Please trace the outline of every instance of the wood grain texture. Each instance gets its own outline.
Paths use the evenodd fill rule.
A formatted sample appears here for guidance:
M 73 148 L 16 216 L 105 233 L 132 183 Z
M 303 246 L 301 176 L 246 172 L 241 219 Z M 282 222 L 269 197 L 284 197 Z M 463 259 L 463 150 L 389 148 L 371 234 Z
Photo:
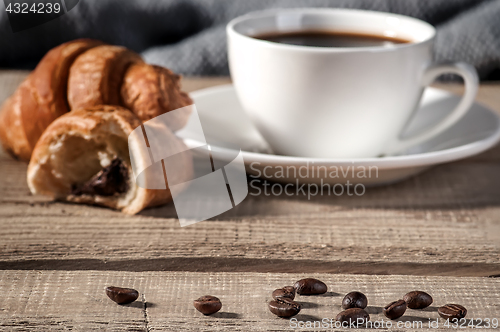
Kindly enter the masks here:
M 320 296 L 297 296 L 296 300 L 304 307 L 296 318 L 300 321 L 316 321 L 325 318 L 332 319 L 341 311 L 340 304 L 345 293 L 355 290 L 365 293 L 368 298 L 368 310 L 372 321 L 388 320 L 382 314 L 382 307 L 414 289 L 424 290 L 433 296 L 434 302 L 429 308 L 422 310 L 408 310 L 399 321 L 420 322 L 426 327 L 430 319 L 439 319 L 440 325 L 445 322 L 437 316 L 437 307 L 449 303 L 459 303 L 468 309 L 467 318 L 500 318 L 500 307 L 497 300 L 500 296 L 500 279 L 481 278 L 383 276 L 312 274 L 226 273 L 148 272 L 143 273 L 86 271 L 82 272 L 52 271 L 0 271 L 0 291 L 3 296 L 0 305 L 0 331 L 21 331 L 30 329 L 61 330 L 73 329 L 83 331 L 101 330 L 148 331 L 278 331 L 291 330 L 289 320 L 277 318 L 268 311 L 267 304 L 271 298 L 270 294 L 274 289 L 291 284 L 304 277 L 316 277 L 328 285 L 330 291 Z M 120 306 L 108 299 L 103 289 L 110 285 L 136 288 L 140 293 L 139 299 L 132 304 Z M 193 308 L 192 301 L 206 293 L 219 297 L 223 304 L 221 311 L 213 316 L 203 316 Z
M 326 213 L 304 212 L 291 215 L 265 216 L 263 210 L 261 215 L 243 217 L 239 220 L 221 219 L 203 222 L 190 227 L 181 228 L 176 219 L 141 216 L 128 217 L 109 210 L 56 203 L 37 204 L 32 206 L 21 204 L 1 204 L 0 209 L 3 231 L 0 235 L 0 261 L 14 261 L 44 259 L 79 259 L 124 260 L 180 257 L 187 258 L 208 257 L 285 259 L 290 260 L 310 260 L 328 262 L 364 262 L 461 263 L 500 263 L 498 241 L 491 237 L 490 226 L 473 219 L 481 218 L 478 214 L 462 211 L 383 211 L 374 209 L 356 210 L 357 219 L 353 221 L 353 211 L 349 209 L 339 209 Z
M 324 262 L 390 262 L 427 264 L 446 263 L 468 264 L 473 263 L 500 264 L 499 217 L 500 209 L 491 203 L 479 208 L 460 206 L 453 208 L 446 197 L 442 197 L 444 207 L 439 209 L 438 193 L 422 207 L 410 208 L 408 202 L 391 200 L 386 205 L 381 199 L 370 207 L 370 199 L 362 196 L 355 205 L 348 202 L 320 202 L 297 198 L 249 196 L 240 206 L 222 216 L 184 228 L 180 228 L 172 205 L 145 211 L 139 216 L 127 216 L 111 210 L 101 208 L 51 202 L 42 197 L 30 196 L 24 181 L 25 165 L 5 158 L 0 163 L 8 176 L 1 178 L 0 223 L 4 231 L 0 233 L 0 261 L 15 261 L 46 259 L 77 259 L 128 260 L 183 257 L 187 258 L 216 257 L 258 259 L 310 260 Z M 395 186 L 375 189 L 386 196 L 401 197 L 406 190 L 421 191 L 431 193 L 437 189 L 428 188 L 419 180 L 423 175 L 401 185 L 405 189 L 395 190 Z M 482 275 L 495 274 L 490 269 L 483 271 L 477 270 L 472 266 L 472 270 Z M 438 176 L 428 184 L 435 186 L 442 177 Z M 440 265 L 428 268 L 439 275 Z M 419 197 L 426 198 L 424 194 L 414 196 L 414 202 Z M 437 169 L 427 172 L 432 175 Z M 364 199 L 367 206 L 362 207 Z
M 500 272 L 500 146 L 480 155 L 457 162 L 441 165 L 408 180 L 391 186 L 369 188 L 363 197 L 320 197 L 310 200 L 303 196 L 287 197 L 256 196 L 252 189 L 246 200 L 234 209 L 211 220 L 184 228 L 180 228 L 172 205 L 147 210 L 136 216 L 126 216 L 114 211 L 101 208 L 50 202 L 44 197 L 30 195 L 25 179 L 27 166 L 0 152 L 0 228 L 0 269 L 52 268 L 57 269 L 90 269 L 104 262 L 114 262 L 113 269 L 161 270 L 194 271 L 205 270 L 240 271 L 248 265 L 248 271 L 264 271 L 289 272 L 288 263 L 293 261 L 304 270 L 316 266 L 317 271 L 330 272 L 384 274 L 390 273 L 469 276 L 486 276 Z M 188 78 L 183 81 L 184 88 L 189 91 L 230 82 L 228 78 Z M 500 90 L 499 84 L 481 86 L 479 100 L 500 110 L 499 94 L 491 92 Z M 1 94 L 13 91 L 26 72 L 8 72 L 0 74 Z M 459 93 L 460 86 L 440 86 Z M 213 258 L 201 262 L 199 258 Z
M 363 197 L 325 197 L 309 200 L 304 196 L 276 197 L 250 194 L 241 205 L 211 220 L 181 229 L 173 205 L 147 210 L 136 216 L 129 216 L 103 208 L 52 202 L 44 197 L 31 195 L 26 184 L 26 165 L 0 153 L 0 331 L 102 331 L 278 331 L 291 330 L 289 321 L 275 317 L 266 309 L 272 290 L 290 284 L 303 277 L 316 277 L 326 282 L 331 289 L 325 296 L 296 298 L 304 307 L 297 319 L 303 322 L 334 318 L 339 311 L 343 295 L 356 289 L 368 295 L 371 320 L 383 320 L 382 307 L 413 289 L 426 290 L 434 296 L 434 304 L 424 311 L 410 310 L 399 320 L 422 323 L 425 331 L 437 331 L 427 328 L 428 318 L 437 319 L 437 307 L 446 303 L 459 303 L 468 308 L 468 318 L 500 318 L 500 146 L 480 155 L 457 162 L 437 166 L 423 174 L 390 186 L 369 188 Z M 105 296 L 104 287 L 110 285 L 136 288 L 141 294 L 138 301 L 124 306 L 117 305 Z M 224 304 L 221 312 L 209 317 L 202 316 L 192 307 L 192 300 L 207 294 L 219 296 Z M 12 93 L 27 73 L 22 71 L 0 71 L 0 102 Z M 500 112 L 500 84 L 482 84 L 478 97 L 479 101 Z M 182 86 L 188 91 L 231 82 L 228 78 L 186 78 Z M 460 85 L 440 85 L 438 87 L 460 94 Z

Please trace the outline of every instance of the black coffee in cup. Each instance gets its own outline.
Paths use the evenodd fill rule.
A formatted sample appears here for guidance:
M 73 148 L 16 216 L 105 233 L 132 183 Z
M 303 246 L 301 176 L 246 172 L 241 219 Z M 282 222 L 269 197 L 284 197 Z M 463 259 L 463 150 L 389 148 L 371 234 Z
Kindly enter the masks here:
M 228 56 L 232 79 L 241 105 L 253 123 L 275 153 L 287 156 L 340 159 L 373 158 L 382 155 L 393 155 L 424 142 L 444 131 L 465 115 L 473 102 L 477 91 L 477 74 L 472 66 L 461 63 L 433 64 L 431 52 L 437 31 L 432 25 L 414 18 L 388 13 L 347 9 L 323 8 L 294 8 L 290 9 L 273 9 L 247 14 L 231 21 L 227 26 Z M 423 87 L 428 85 L 437 77 L 446 73 L 457 73 L 465 78 L 467 91 L 458 106 L 441 121 L 410 137 L 401 135 L 418 109 Z
M 322 30 L 305 30 L 301 31 L 279 32 L 272 32 L 254 35 L 254 38 L 283 44 L 318 47 L 378 47 L 389 46 L 397 44 L 401 44 L 410 43 L 410 40 L 373 34 L 363 34 L 352 32 L 346 32 Z

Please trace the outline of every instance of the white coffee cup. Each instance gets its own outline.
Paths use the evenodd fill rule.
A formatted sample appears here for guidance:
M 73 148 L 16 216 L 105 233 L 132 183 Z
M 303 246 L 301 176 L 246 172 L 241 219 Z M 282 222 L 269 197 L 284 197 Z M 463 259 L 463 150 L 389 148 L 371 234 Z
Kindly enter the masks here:
M 251 13 L 233 20 L 227 25 L 229 65 L 235 88 L 244 108 L 257 128 L 276 153 L 285 155 L 323 158 L 353 158 L 374 157 L 396 153 L 427 140 L 445 130 L 464 116 L 474 101 L 478 86 L 478 78 L 474 68 L 464 63 L 449 63 L 437 64 L 432 62 L 432 49 L 436 32 L 430 24 L 413 18 L 387 13 L 345 9 L 304 9 L 277 9 Z M 465 93 L 460 103 L 440 122 L 413 137 L 400 138 L 404 129 L 416 112 L 425 87 L 434 81 L 438 76 L 448 72 L 463 76 L 465 83 Z M 386 36 L 406 39 L 412 42 L 390 46 L 340 48 L 299 46 L 272 42 L 251 37 L 264 33 L 298 31 L 319 30 L 338 31 Z

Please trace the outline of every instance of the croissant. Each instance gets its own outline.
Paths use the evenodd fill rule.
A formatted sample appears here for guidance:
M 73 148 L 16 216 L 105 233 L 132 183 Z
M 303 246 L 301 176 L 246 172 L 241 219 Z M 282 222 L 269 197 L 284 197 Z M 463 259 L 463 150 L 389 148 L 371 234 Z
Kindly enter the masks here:
M 182 191 L 185 182 L 191 179 L 193 172 L 192 158 L 186 146 L 172 132 L 185 126 L 189 117 L 192 101 L 180 88 L 180 77 L 168 69 L 144 63 L 138 54 L 123 47 L 108 45 L 96 40 L 82 39 L 63 44 L 49 51 L 34 70 L 4 104 L 0 116 L 0 139 L 5 149 L 20 160 L 29 160 L 27 179 L 31 192 L 48 195 L 58 200 L 111 207 L 133 215 L 145 208 L 165 204 L 173 198 L 170 189 L 174 184 L 176 192 Z M 166 159 L 152 164 L 146 136 L 141 138 L 136 133 L 141 133 L 142 123 L 179 108 L 184 111 L 171 113 L 156 125 L 162 137 L 161 148 L 164 153 L 176 155 L 175 163 L 168 165 Z M 176 170 L 167 183 L 165 169 Z M 140 174 L 134 174 L 134 164 L 142 170 Z M 136 184 L 136 176 L 141 178 Z
M 121 88 L 121 94 L 122 106 L 132 110 L 142 121 L 146 121 L 156 117 L 161 114 L 184 107 L 193 103 L 189 96 L 185 92 L 181 91 L 180 82 L 180 77 L 168 69 L 163 67 L 141 63 L 135 63 L 127 69 Z M 186 125 L 188 118 L 184 113 L 175 113 L 168 119 L 172 121 L 167 125 L 174 131 L 181 129 Z
M 165 113 L 192 104 L 192 100 L 180 88 L 180 78 L 167 69 L 144 63 L 140 56 L 134 52 L 123 47 L 106 45 L 99 41 L 87 39 L 80 39 L 63 44 L 49 51 L 42 59 L 36 68 L 3 105 L 0 115 L 0 139 L 5 150 L 19 159 L 29 161 L 35 145 L 47 126 L 60 116 L 71 110 L 107 104 L 127 107 L 143 122 Z M 174 118 L 169 126 L 174 131 L 180 129 L 186 124 L 189 116 L 186 112 L 182 117 Z
M 129 151 L 134 151 L 133 162 L 140 163 L 149 160 L 148 149 L 137 148 L 141 143 L 132 132 L 141 125 L 141 120 L 127 109 L 117 106 L 96 106 L 85 109 L 74 110 L 60 117 L 50 124 L 36 144 L 28 169 L 27 179 L 30 190 L 34 193 L 48 195 L 57 200 L 105 206 L 133 215 L 145 208 L 164 204 L 171 200 L 172 195 L 164 176 L 164 172 L 143 172 L 143 183 L 155 184 L 162 183 L 165 189 L 158 190 L 141 188 L 135 182 Z M 193 174 L 192 159 L 189 154 L 177 154 L 178 167 L 175 178 L 169 178 L 167 182 L 183 184 L 190 180 Z M 169 128 L 161 128 L 163 141 L 162 151 L 183 151 L 187 150 L 183 142 L 172 133 Z
M 68 102 L 71 109 L 77 109 L 99 105 L 120 105 L 120 100 L 119 94 L 122 79 L 128 66 L 137 62 L 142 62 L 141 57 L 134 52 L 123 47 L 108 45 L 104 45 L 87 51 L 77 58 L 71 67 L 68 82 L 68 90 L 67 92 Z

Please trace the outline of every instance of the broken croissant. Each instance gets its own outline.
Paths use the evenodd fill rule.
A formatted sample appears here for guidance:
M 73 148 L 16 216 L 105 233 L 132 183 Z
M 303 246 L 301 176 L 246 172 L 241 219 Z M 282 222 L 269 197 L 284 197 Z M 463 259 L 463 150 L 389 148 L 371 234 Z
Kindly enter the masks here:
M 158 190 L 141 188 L 136 183 L 130 160 L 129 147 L 140 146 L 142 142 L 134 142 L 134 135 L 129 135 L 142 124 L 140 119 L 129 110 L 116 106 L 98 106 L 72 111 L 56 119 L 45 131 L 36 145 L 29 165 L 27 178 L 30 189 L 33 193 L 45 194 L 59 200 L 105 206 L 133 215 L 145 208 L 164 204 L 173 199 L 163 172 L 145 172 L 143 180 L 148 183 L 165 183 L 168 189 Z M 180 154 L 177 160 L 179 166 L 175 179 L 169 178 L 169 182 L 183 183 L 191 179 L 193 172 L 192 160 L 188 154 Z M 161 148 L 165 151 L 183 151 L 187 149 L 182 141 L 173 134 L 168 127 L 161 128 L 162 134 L 166 139 Z M 145 160 L 149 160 L 148 149 L 135 149 L 133 163 L 140 164 Z
M 21 160 L 29 161 L 34 147 L 40 137 L 49 124 L 60 116 L 72 110 L 100 105 L 117 105 L 125 107 L 135 114 L 143 122 L 165 113 L 192 104 L 192 100 L 180 88 L 180 77 L 168 69 L 144 63 L 140 56 L 134 52 L 123 47 L 106 45 L 99 41 L 88 39 L 79 39 L 61 45 L 49 51 L 11 97 L 4 103 L 0 115 L 0 140 L 7 151 Z M 175 131 L 187 124 L 188 116 L 173 118 L 168 127 Z

